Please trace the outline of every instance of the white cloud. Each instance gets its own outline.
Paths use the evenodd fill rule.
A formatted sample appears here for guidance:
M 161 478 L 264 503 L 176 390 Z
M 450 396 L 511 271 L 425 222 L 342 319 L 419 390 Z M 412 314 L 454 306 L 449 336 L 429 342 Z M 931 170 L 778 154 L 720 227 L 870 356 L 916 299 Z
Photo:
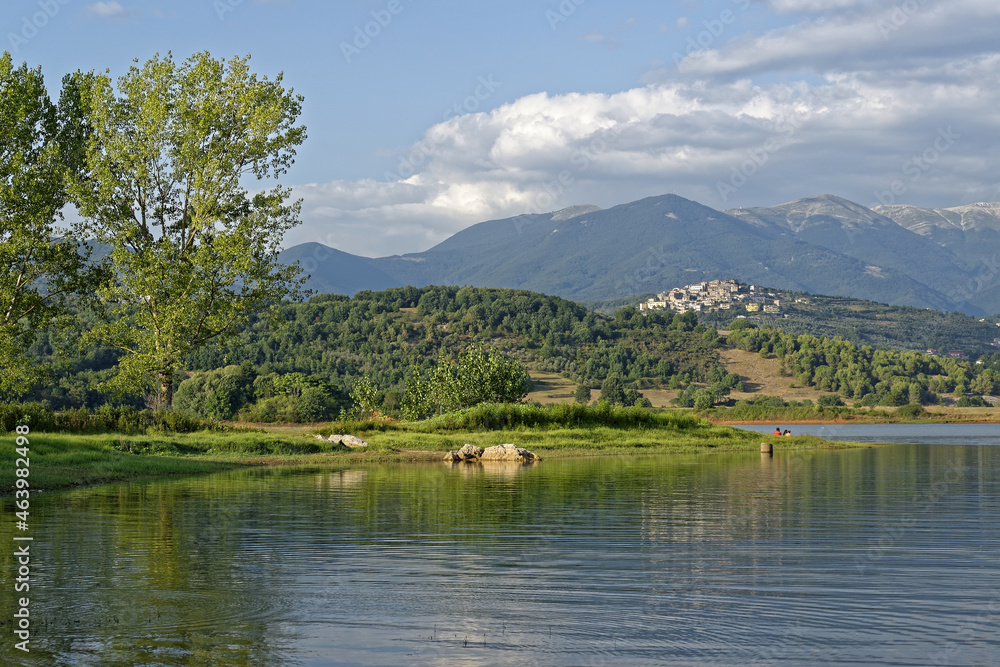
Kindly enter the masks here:
M 345 181 L 297 186 L 294 193 L 304 198 L 303 225 L 287 238 L 290 244 L 315 239 L 345 251 L 372 256 L 423 250 L 472 223 L 585 203 L 608 206 L 670 191 L 718 208 L 772 204 L 821 193 L 832 193 L 871 206 L 883 195 L 905 203 L 935 207 L 1000 199 L 1000 113 L 1000 89 L 992 85 L 1000 71 L 1000 55 L 992 36 L 1000 32 L 1000 8 L 992 2 L 965 0 L 920 5 L 917 11 L 894 17 L 885 5 L 814 0 L 772 0 L 774 11 L 845 10 L 821 23 L 806 18 L 792 27 L 734 39 L 688 58 L 681 68 L 645 86 L 613 94 L 531 94 L 489 111 L 454 117 L 433 127 L 400 157 L 395 176 L 386 181 Z M 753 76 L 812 69 L 809 79 L 767 76 L 755 84 Z M 895 29 L 884 37 L 877 21 L 893 19 Z
M 915 0 L 911 3 L 892 4 L 885 2 L 865 3 L 860 10 L 815 20 L 809 19 L 789 27 L 772 30 L 757 36 L 740 35 L 718 46 L 692 52 L 676 67 L 681 74 L 697 76 L 744 76 L 776 71 L 794 71 L 811 70 L 818 73 L 886 68 L 899 69 L 946 58 L 957 58 L 997 50 L 996 35 L 1000 29 L 1000 3 L 982 0 L 957 0 L 919 3 Z M 649 77 L 653 81 L 674 75 L 668 69 Z M 799 0 L 784 4 L 795 5 L 810 4 Z
M 794 13 L 828 13 L 840 10 L 862 6 L 866 0 L 768 0 L 766 5 L 774 11 L 781 14 Z M 868 4 L 871 5 L 871 0 L 867 0 Z
M 123 18 L 127 16 L 128 12 L 121 4 L 115 1 L 109 2 L 97 2 L 87 6 L 86 11 L 88 14 L 104 18 Z

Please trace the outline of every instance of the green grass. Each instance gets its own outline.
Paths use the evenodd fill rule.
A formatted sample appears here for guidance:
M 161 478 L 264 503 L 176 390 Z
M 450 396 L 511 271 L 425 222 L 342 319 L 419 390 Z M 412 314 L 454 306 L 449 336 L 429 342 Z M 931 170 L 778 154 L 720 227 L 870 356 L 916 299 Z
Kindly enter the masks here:
M 51 490 L 70 487 L 165 476 L 201 474 L 254 464 L 254 459 L 262 457 L 280 457 L 276 462 L 294 462 L 312 455 L 335 452 L 347 449 L 300 435 L 278 436 L 266 433 L 238 432 L 225 433 L 198 432 L 187 434 L 173 434 L 158 436 L 140 436 L 109 434 L 89 435 L 37 433 L 29 434 L 29 481 L 32 489 Z M 15 457 L 15 434 L 0 435 L 0 477 L 3 494 L 10 495 L 14 486 Z
M 29 438 L 30 488 L 46 490 L 157 477 L 209 473 L 248 465 L 333 464 L 439 459 L 447 451 L 469 443 L 482 447 L 512 442 L 545 458 L 556 457 L 721 451 L 756 451 L 766 435 L 702 421 L 689 413 L 668 412 L 659 413 L 641 409 L 579 406 L 485 405 L 418 423 L 400 423 L 380 421 L 338 422 L 320 430 L 323 434 L 348 433 L 360 436 L 371 444 L 365 450 L 354 450 L 315 438 L 315 430 L 308 428 L 256 431 L 202 431 L 193 433 L 152 435 L 30 433 Z M 14 488 L 15 434 L 0 434 L 0 492 L 8 496 Z M 775 442 L 776 451 L 872 445 L 852 443 L 831 443 L 813 436 L 796 436 Z
M 482 405 L 415 423 L 375 422 L 339 422 L 319 430 L 320 434 L 353 433 L 383 450 L 419 450 L 442 452 L 458 448 L 467 443 L 484 447 L 510 442 L 544 456 L 575 456 L 636 453 L 759 450 L 762 434 L 704 421 L 689 412 L 674 411 L 658 412 L 643 409 L 606 406 L 505 404 L 501 405 Z M 802 436 L 784 439 L 777 445 L 781 449 L 799 449 L 846 445 L 829 443 L 817 437 Z

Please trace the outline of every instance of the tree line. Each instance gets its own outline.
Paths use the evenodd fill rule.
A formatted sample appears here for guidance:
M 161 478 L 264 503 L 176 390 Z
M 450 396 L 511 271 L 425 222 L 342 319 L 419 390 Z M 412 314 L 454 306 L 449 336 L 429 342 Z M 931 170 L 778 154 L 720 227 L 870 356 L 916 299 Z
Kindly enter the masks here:
M 995 363 L 973 364 L 965 360 L 942 357 L 932 357 L 918 352 L 878 349 L 868 345 L 858 346 L 839 337 L 827 338 L 805 334 L 793 335 L 775 328 L 757 327 L 742 320 L 736 320 L 726 342 L 740 349 L 778 358 L 780 372 L 801 384 L 857 400 L 860 405 L 902 406 L 911 403 L 926 404 L 939 403 L 941 393 L 970 394 L 995 394 L 1000 392 L 1000 370 Z

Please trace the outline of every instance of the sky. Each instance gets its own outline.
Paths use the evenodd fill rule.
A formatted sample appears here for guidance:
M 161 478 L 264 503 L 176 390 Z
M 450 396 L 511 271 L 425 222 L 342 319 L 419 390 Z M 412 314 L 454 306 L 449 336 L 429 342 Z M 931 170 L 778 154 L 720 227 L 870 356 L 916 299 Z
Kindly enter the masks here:
M 368 258 L 425 250 L 473 223 L 584 204 L 606 207 L 671 192 L 717 209 L 770 205 L 819 194 L 835 194 L 869 207 L 885 203 L 946 207 L 1000 199 L 1000 3 L 995 0 L 730 0 L 665 2 L 657 0 L 342 0 L 327 3 L 292 0 L 8 0 L 0 6 L 0 48 L 41 71 L 54 98 L 66 72 L 98 70 L 121 76 L 131 64 L 170 51 L 178 61 L 205 50 L 217 58 L 251 55 L 250 69 L 269 78 L 283 72 L 283 83 L 305 97 L 301 118 L 309 134 L 281 182 L 303 201 L 301 224 L 285 236 L 285 247 L 312 240 Z

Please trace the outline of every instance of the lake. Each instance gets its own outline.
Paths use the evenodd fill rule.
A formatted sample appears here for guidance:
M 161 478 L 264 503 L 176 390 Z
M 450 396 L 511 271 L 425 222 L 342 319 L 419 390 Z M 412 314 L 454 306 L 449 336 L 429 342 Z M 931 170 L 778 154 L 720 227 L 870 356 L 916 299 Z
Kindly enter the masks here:
M 1000 429 L 996 426 L 878 426 L 793 427 L 837 439 L 901 441 L 905 444 L 852 450 L 698 455 L 547 460 L 533 466 L 416 464 L 320 469 L 247 470 L 184 480 L 105 486 L 33 497 L 30 662 L 12 649 L 12 549 L 0 553 L 4 639 L 0 661 L 16 664 L 96 665 L 1000 665 Z M 1 536 L 11 545 L 12 522 L 5 520 Z M 5 517 L 12 517 L 11 499 L 4 498 Z

